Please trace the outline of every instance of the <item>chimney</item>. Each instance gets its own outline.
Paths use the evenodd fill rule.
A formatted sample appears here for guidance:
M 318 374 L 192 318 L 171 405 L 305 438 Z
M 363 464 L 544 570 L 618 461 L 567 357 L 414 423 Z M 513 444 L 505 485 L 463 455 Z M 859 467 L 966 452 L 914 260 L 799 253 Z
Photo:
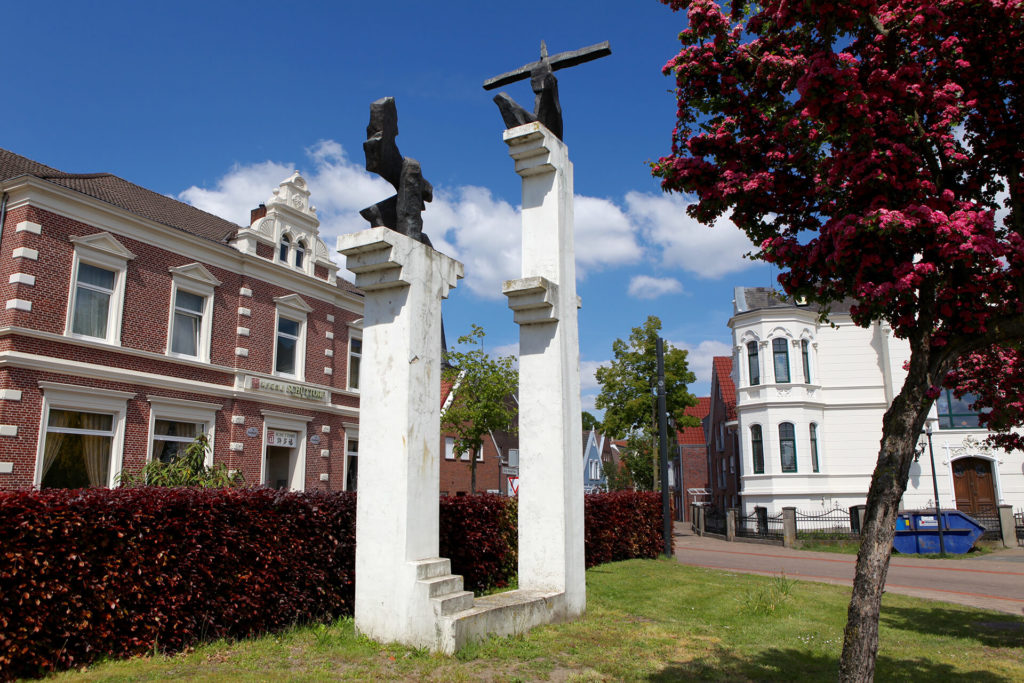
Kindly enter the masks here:
M 265 205 L 261 203 L 258 207 L 250 211 L 250 226 L 255 223 L 259 219 L 265 217 L 267 213 L 267 209 Z

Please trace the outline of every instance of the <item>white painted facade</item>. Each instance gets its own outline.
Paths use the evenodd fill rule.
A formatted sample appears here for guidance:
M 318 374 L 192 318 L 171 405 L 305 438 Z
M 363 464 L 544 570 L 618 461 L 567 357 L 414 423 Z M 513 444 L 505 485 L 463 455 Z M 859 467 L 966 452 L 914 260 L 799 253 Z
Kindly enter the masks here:
M 765 288 L 739 288 L 735 291 L 734 314 L 729 322 L 733 339 L 733 377 L 737 392 L 737 425 L 742 460 L 741 503 L 744 514 L 749 514 L 755 506 L 767 507 L 771 515 L 790 505 L 803 512 L 864 504 L 880 446 L 883 414 L 905 379 L 904 362 L 910 357 L 907 341 L 894 338 L 888 326 L 877 323 L 866 329 L 853 324 L 846 309 L 833 310 L 829 323 L 819 322 L 817 308 L 772 299 Z M 958 460 L 974 457 L 991 462 L 996 503 L 1024 507 L 1024 452 L 990 451 L 979 444 L 986 434 L 984 429 L 943 429 L 935 406 L 930 419 L 940 501 L 943 507 L 954 507 L 954 470 Z M 926 438 L 922 435 L 922 457 L 912 465 L 903 507 L 910 509 L 933 506 L 934 497 Z M 758 466 L 757 434 L 760 428 L 763 467 Z M 795 464 L 789 446 L 789 433 L 790 425 L 795 449 Z M 750 351 L 755 347 L 757 352 L 752 363 Z

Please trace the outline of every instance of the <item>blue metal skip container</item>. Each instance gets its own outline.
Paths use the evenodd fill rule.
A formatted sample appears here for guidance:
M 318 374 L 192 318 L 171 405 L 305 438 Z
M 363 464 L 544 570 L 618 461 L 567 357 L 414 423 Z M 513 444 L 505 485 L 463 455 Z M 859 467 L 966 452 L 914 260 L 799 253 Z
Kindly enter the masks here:
M 894 549 L 905 554 L 938 554 L 940 550 L 938 534 L 938 519 L 933 509 L 928 511 L 906 511 L 898 514 L 894 543 Z M 967 514 L 958 510 L 942 510 L 944 546 L 947 553 L 963 554 L 968 552 L 985 530 L 984 526 Z

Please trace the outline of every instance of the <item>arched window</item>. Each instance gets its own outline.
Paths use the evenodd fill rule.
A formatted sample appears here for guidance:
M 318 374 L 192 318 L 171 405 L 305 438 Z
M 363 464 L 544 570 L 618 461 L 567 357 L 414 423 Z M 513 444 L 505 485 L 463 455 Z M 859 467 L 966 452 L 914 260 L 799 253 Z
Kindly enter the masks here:
M 810 446 L 812 471 L 816 473 L 819 472 L 818 443 L 817 430 L 817 426 L 814 422 L 809 425 Z
M 286 234 L 282 236 L 280 245 L 279 260 L 283 263 L 288 263 L 289 257 L 289 252 L 291 245 L 291 241 L 289 236 Z
M 803 365 L 804 382 L 808 384 L 811 383 L 810 361 L 809 352 L 809 342 L 806 338 L 801 341 L 802 367 Z
M 775 338 L 772 343 L 774 364 L 775 381 L 778 383 L 789 383 L 790 379 L 788 350 L 788 344 L 786 338 Z
M 753 471 L 756 474 L 764 474 L 764 454 L 762 432 L 760 425 L 752 425 L 750 429 L 752 449 Z
M 303 261 L 306 250 L 306 245 L 304 241 L 300 240 L 295 244 L 295 252 L 294 265 L 298 268 L 303 268 Z
M 758 347 L 756 342 L 752 341 L 747 344 L 747 350 L 749 374 L 749 382 L 751 386 L 759 385 L 760 381 L 758 351 Z
M 784 422 L 779 425 L 779 432 L 780 452 L 782 472 L 786 473 L 791 472 L 797 472 L 797 458 L 795 440 L 795 429 L 792 423 Z

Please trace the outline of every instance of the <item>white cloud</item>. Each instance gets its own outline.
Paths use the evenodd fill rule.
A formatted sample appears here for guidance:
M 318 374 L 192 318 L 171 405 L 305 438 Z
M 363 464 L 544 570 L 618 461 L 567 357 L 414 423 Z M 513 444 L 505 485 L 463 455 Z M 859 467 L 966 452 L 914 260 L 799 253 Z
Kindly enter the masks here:
M 610 200 L 576 195 L 574 203 L 575 238 L 574 243 L 579 278 L 584 277 L 588 269 L 595 269 L 606 266 L 615 266 L 631 264 L 640 260 L 643 254 L 642 249 L 637 240 L 638 234 L 636 228 L 624 211 Z
M 689 343 L 684 341 L 679 342 L 671 341 L 671 345 L 688 351 L 687 358 L 689 370 L 696 375 L 696 381 L 690 388 L 691 393 L 698 395 L 705 395 L 709 393 L 712 372 L 713 358 L 717 356 L 732 356 L 732 350 L 729 345 L 717 340 L 703 340 L 696 344 Z
M 249 225 L 249 212 L 271 195 L 272 189 L 294 172 L 293 164 L 266 161 L 261 163 L 245 166 L 235 164 L 230 171 L 219 180 L 215 189 L 206 189 L 193 186 L 179 193 L 178 199 L 203 210 L 240 225 Z
M 488 189 L 474 186 L 462 186 L 455 188 L 436 188 L 434 201 L 428 204 L 424 213 L 424 228 L 436 248 L 465 263 L 466 278 L 463 284 L 481 298 L 501 299 L 501 282 L 521 276 L 521 222 L 519 208 L 493 196 Z M 304 151 L 311 168 L 300 169 L 309 184 L 312 202 L 318 209 L 321 236 L 339 263 L 344 261 L 333 250 L 339 235 L 364 229 L 367 223 L 357 214 L 360 210 L 393 194 L 394 190 L 386 181 L 365 171 L 361 163 L 349 158 L 341 145 L 334 140 L 322 140 Z M 575 203 L 577 260 L 581 277 L 584 270 L 635 262 L 642 254 L 635 229 L 622 209 L 609 200 L 578 196 Z M 274 188 L 299 167 L 291 162 L 265 161 L 248 165 L 235 164 L 211 189 L 192 186 L 178 194 L 179 199 L 241 225 L 248 225 L 250 210 L 271 196 Z
M 628 289 L 628 294 L 634 298 L 643 299 L 654 299 L 666 294 L 675 293 L 681 293 L 683 290 L 682 284 L 674 278 L 656 278 L 645 275 L 638 275 L 633 277 L 630 281 Z
M 753 263 L 742 256 L 753 248 L 747 237 L 727 218 L 721 218 L 711 227 L 705 226 L 686 214 L 687 200 L 679 195 L 657 195 L 632 191 L 626 195 L 627 212 L 653 250 L 660 255 L 660 264 L 665 267 L 681 268 L 700 277 L 717 278 L 752 267 Z
M 600 386 L 596 379 L 596 370 L 600 367 L 607 367 L 612 363 L 608 360 L 602 361 L 580 361 L 581 389 L 582 392 L 599 392 Z

